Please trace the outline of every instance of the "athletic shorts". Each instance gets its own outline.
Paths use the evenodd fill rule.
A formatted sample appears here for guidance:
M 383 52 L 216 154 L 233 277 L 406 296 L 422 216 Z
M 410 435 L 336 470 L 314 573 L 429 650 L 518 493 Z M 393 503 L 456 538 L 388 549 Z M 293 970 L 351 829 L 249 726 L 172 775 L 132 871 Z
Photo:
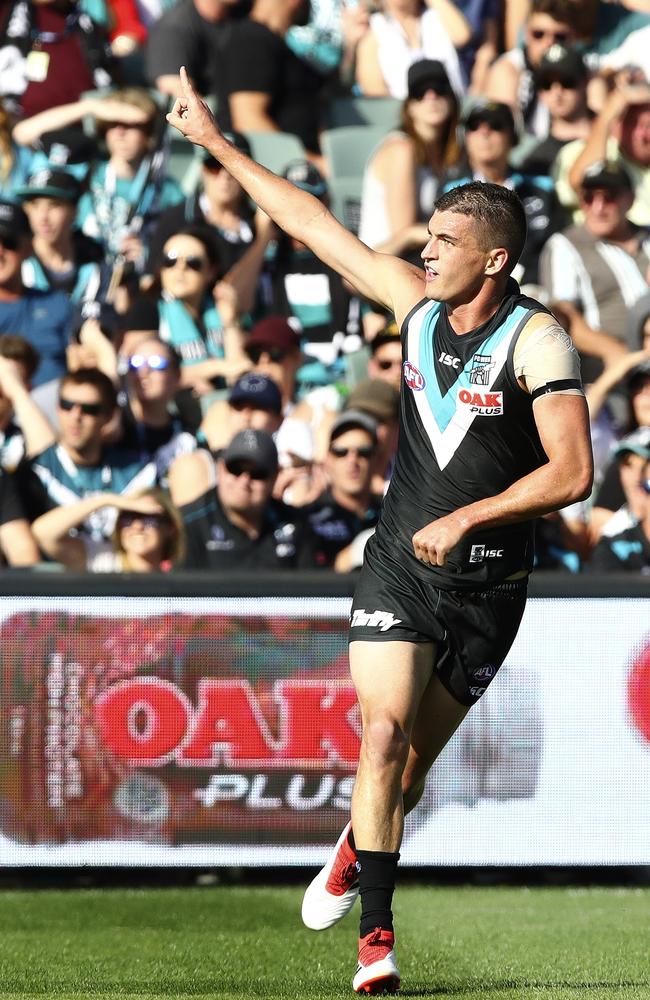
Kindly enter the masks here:
M 365 562 L 356 587 L 351 610 L 349 640 L 431 642 L 436 644 L 436 671 L 445 688 L 462 705 L 472 705 L 482 696 L 505 659 L 514 641 L 524 612 L 528 581 L 505 582 L 484 590 L 444 590 L 428 584 L 402 570 L 399 575 L 388 573 L 381 577 Z

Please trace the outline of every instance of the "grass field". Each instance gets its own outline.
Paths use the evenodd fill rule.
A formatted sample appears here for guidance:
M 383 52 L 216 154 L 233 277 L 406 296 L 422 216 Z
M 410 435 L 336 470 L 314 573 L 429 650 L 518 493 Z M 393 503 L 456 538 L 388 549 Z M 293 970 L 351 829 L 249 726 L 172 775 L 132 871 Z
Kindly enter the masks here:
M 318 935 L 303 928 L 299 919 L 301 889 L 294 887 L 229 887 L 128 890 L 0 891 L 0 998 L 143 998 L 184 1000 L 188 998 L 278 998 L 300 1000 L 353 996 L 350 983 L 355 964 L 356 914 L 328 932 Z M 433 888 L 405 885 L 398 891 L 395 908 L 399 958 L 403 979 L 402 996 L 492 1000 L 524 998 L 650 998 L 650 889 Z

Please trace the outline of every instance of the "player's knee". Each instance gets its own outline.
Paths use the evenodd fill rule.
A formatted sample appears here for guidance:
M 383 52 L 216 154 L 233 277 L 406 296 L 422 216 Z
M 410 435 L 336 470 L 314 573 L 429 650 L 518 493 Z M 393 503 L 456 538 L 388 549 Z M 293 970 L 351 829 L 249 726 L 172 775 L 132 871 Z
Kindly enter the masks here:
M 409 738 L 403 726 L 393 717 L 381 715 L 369 720 L 364 727 L 363 740 L 365 750 L 370 759 L 379 766 L 385 766 L 404 761 L 409 748 Z

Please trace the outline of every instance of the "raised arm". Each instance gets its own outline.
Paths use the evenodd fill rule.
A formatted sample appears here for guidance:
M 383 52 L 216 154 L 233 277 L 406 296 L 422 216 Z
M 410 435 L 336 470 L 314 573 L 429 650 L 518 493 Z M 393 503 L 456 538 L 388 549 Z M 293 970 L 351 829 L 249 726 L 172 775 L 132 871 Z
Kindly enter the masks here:
M 267 213 L 285 232 L 308 245 L 322 261 L 336 270 L 366 297 L 383 305 L 393 311 L 400 322 L 408 312 L 424 295 L 424 275 L 419 269 L 398 259 L 372 251 L 341 225 L 319 200 L 269 171 L 232 146 L 220 132 L 209 109 L 194 91 L 182 66 L 181 71 L 184 96 L 176 101 L 166 119 L 192 142 L 207 149 L 243 187 L 255 203 Z

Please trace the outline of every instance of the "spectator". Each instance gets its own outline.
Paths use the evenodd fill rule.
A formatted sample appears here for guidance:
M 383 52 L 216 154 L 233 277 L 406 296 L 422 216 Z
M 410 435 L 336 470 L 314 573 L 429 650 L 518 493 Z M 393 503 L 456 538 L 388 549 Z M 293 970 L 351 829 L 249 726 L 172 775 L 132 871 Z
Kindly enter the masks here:
M 181 510 L 187 535 L 187 565 L 197 569 L 237 570 L 306 568 L 314 566 L 313 540 L 299 512 L 274 499 L 272 493 L 278 469 L 277 450 L 271 437 L 263 431 L 248 429 L 238 433 L 215 462 L 206 451 L 200 450 L 191 455 L 181 456 L 172 467 L 170 481 L 172 497 Z
M 53 443 L 55 436 L 52 428 L 30 394 L 30 382 L 38 365 L 38 356 L 31 344 L 22 337 L 9 334 L 0 334 L 0 467 L 6 471 L 14 472 L 25 457 L 31 458 Z
M 180 514 L 164 490 L 147 488 L 128 495 L 106 493 L 87 497 L 64 506 L 57 507 L 40 516 L 33 524 L 32 530 L 42 551 L 51 559 L 61 563 L 68 569 L 92 572 L 146 573 L 168 571 L 182 563 L 185 549 L 183 524 Z M 94 515 L 109 508 L 117 514 L 111 540 L 96 541 L 82 534 L 72 534 Z
M 412 63 L 424 59 L 440 61 L 444 66 L 456 96 L 462 96 L 464 89 L 462 72 L 456 48 L 469 42 L 471 34 L 470 25 L 455 4 L 446 0 L 437 0 L 426 5 L 420 0 L 384 0 L 383 11 L 373 13 L 370 18 L 370 30 L 361 40 L 358 47 L 356 78 L 362 93 L 368 96 L 390 96 L 404 100 L 408 95 L 407 72 Z
M 137 448 L 144 459 L 154 461 L 158 481 L 164 483 L 170 465 L 178 455 L 195 450 L 196 438 L 184 429 L 181 418 L 172 414 L 171 409 L 176 394 L 180 387 L 181 369 L 180 358 L 169 344 L 154 338 L 139 343 L 136 351 L 122 356 L 125 372 L 125 391 L 121 400 L 120 411 L 122 435 L 119 444 L 124 449 Z
M 327 78 L 336 70 L 342 82 L 347 81 L 353 71 L 358 43 L 368 30 L 370 17 L 364 4 L 351 5 L 342 0 L 311 0 L 311 11 L 308 23 L 303 26 L 293 25 L 284 38 L 294 53 Z
M 309 14 L 309 0 L 254 0 L 250 17 L 233 25 L 227 53 L 228 64 L 229 106 L 233 128 L 239 132 L 256 131 L 282 131 L 298 136 L 307 150 L 316 157 L 319 153 L 318 126 L 318 108 L 323 79 L 321 74 L 295 55 L 283 38 L 290 26 L 307 24 Z
M 359 237 L 367 245 L 401 255 L 423 246 L 427 239 L 426 226 L 431 214 L 440 183 L 448 170 L 460 161 L 461 151 L 457 140 L 458 104 L 443 63 L 426 59 L 412 63 L 408 70 L 408 95 L 402 106 L 402 126 L 400 131 L 391 132 L 379 145 L 367 162 L 363 185 Z
M 470 41 L 460 50 L 459 55 L 464 82 L 469 86 L 469 93 L 478 96 L 484 95 L 489 69 L 500 51 L 499 46 L 501 15 L 501 5 L 499 0 L 457 0 L 456 5 L 464 15 L 470 27 L 471 33 Z
M 360 382 L 349 395 L 344 408 L 344 413 L 348 410 L 360 411 L 376 421 L 377 447 L 373 455 L 371 488 L 373 493 L 383 495 L 391 476 L 397 447 L 398 418 L 399 414 L 399 391 L 386 381 L 378 379 L 367 379 Z
M 114 415 L 117 402 L 115 387 L 106 375 L 94 369 L 82 369 L 66 375 L 61 381 L 58 405 L 59 440 L 31 460 L 25 482 L 25 489 L 30 511 L 34 517 L 56 506 L 63 506 L 95 494 L 107 492 L 125 494 L 139 488 L 155 485 L 156 472 L 154 464 L 148 462 L 136 451 L 127 451 L 104 444 L 103 433 Z M 109 538 L 114 525 L 114 518 L 109 509 L 96 510 L 84 523 L 83 530 L 96 539 Z
M 214 94 L 220 126 L 229 127 L 227 77 L 224 69 L 231 38 L 233 18 L 239 16 L 236 0 L 182 0 L 164 12 L 158 21 L 152 26 L 146 45 L 146 75 L 150 85 L 163 94 L 176 98 L 182 94 L 178 67 L 184 65 L 198 92 L 205 96 Z
M 481 102 L 471 107 L 464 118 L 466 152 L 469 162 L 469 171 L 464 174 L 461 168 L 450 172 L 442 192 L 474 180 L 487 181 L 506 186 L 517 193 L 524 206 L 528 225 L 528 231 L 523 253 L 513 272 L 514 279 L 526 285 L 537 285 L 539 280 L 538 268 L 540 251 L 550 234 L 558 229 L 560 224 L 559 211 L 551 180 L 547 177 L 538 177 L 514 171 L 509 165 L 509 155 L 516 142 L 516 129 L 511 109 L 505 103 Z
M 71 174 L 63 170 L 44 169 L 31 176 L 27 185 L 15 191 L 28 217 L 32 233 L 32 254 L 23 262 L 22 275 L 24 286 L 44 290 L 62 290 L 76 303 L 88 299 L 95 300 L 101 295 L 103 249 L 99 243 L 85 235 L 74 226 L 77 205 L 81 192 L 81 185 Z
M 548 176 L 559 152 L 567 143 L 576 140 L 584 140 L 588 137 L 592 122 L 592 117 L 587 105 L 588 70 L 578 50 L 554 44 L 543 57 L 535 74 L 540 103 L 548 110 L 550 124 L 547 136 L 539 141 L 527 154 L 520 165 L 522 171 L 533 174 Z
M 0 198 L 9 201 L 15 201 L 15 189 L 26 183 L 32 166 L 32 153 L 17 144 L 12 134 L 13 122 L 1 98 L 0 100 Z
M 234 436 L 241 431 L 249 428 L 263 431 L 273 436 L 277 432 L 282 422 L 282 399 L 280 391 L 275 382 L 268 376 L 257 372 L 247 372 L 234 383 L 227 400 L 217 400 L 209 408 L 201 426 L 201 436 L 212 453 L 220 452 Z
M 29 224 L 24 212 L 19 206 L 0 201 L 0 330 L 17 334 L 25 338 L 37 351 L 40 361 L 32 382 L 36 392 L 35 397 L 46 413 L 51 414 L 59 380 L 66 370 L 65 354 L 72 323 L 72 308 L 67 296 L 62 291 L 45 291 L 25 288 L 21 275 L 22 264 L 29 255 L 31 246 Z
M 283 413 L 287 414 L 295 400 L 297 374 L 303 361 L 299 335 L 283 316 L 268 316 L 253 327 L 245 342 L 245 353 L 254 370 L 267 376 L 281 389 Z
M 523 47 L 517 46 L 502 54 L 492 66 L 488 75 L 485 93 L 489 100 L 507 104 L 523 123 L 525 132 L 544 140 L 549 133 L 550 119 L 548 109 L 540 100 L 535 74 L 543 58 L 552 46 L 558 44 L 566 46 L 576 41 L 573 7 L 565 0 L 533 0 L 525 26 Z
M 630 572 L 640 572 L 646 574 L 650 571 L 650 451 L 645 464 L 639 489 L 638 518 L 634 524 L 613 535 L 604 535 L 596 545 L 588 568 L 593 571 L 604 573 L 621 571 Z
M 328 453 L 324 463 L 330 485 L 319 498 L 305 508 L 307 521 L 316 538 L 316 560 L 319 565 L 332 567 L 338 572 L 347 572 L 360 566 L 369 529 L 374 529 L 378 519 L 383 496 L 371 493 L 372 461 L 377 444 L 376 424 L 372 418 L 360 411 L 347 409 L 336 418 L 331 427 Z
M 40 554 L 27 520 L 14 475 L 0 468 L 0 551 L 7 565 L 20 567 L 37 565 L 41 560 Z
M 161 289 L 158 304 L 161 339 L 171 344 L 182 358 L 182 384 L 193 388 L 197 395 L 203 396 L 236 377 L 249 366 L 243 351 L 244 336 L 240 322 L 235 289 L 220 279 L 223 273 L 218 246 L 210 230 L 204 226 L 186 226 L 168 238 L 164 245 L 154 289 Z
M 185 201 L 166 210 L 160 217 L 151 241 L 149 259 L 156 262 L 166 240 L 185 225 L 210 225 L 218 243 L 223 270 L 226 274 L 250 247 L 255 236 L 255 226 L 248 202 L 240 185 L 222 168 L 220 162 L 205 153 L 203 157 L 200 186 Z M 226 137 L 239 149 L 250 156 L 250 147 L 245 137 L 238 133 L 227 133 Z
M 637 524 L 642 515 L 647 500 L 645 482 L 649 473 L 648 464 L 650 460 L 650 424 L 639 428 L 622 438 L 615 450 L 614 458 L 594 499 L 590 523 L 592 542 L 596 541 L 603 536 L 612 537 Z M 650 388 L 650 366 L 645 379 Z
M 614 86 L 594 120 L 586 143 L 571 144 L 563 149 L 560 159 L 561 172 L 566 173 L 573 189 L 579 195 L 588 170 L 603 161 L 617 162 L 631 178 L 634 195 L 633 203 L 629 211 L 630 221 L 639 226 L 650 226 L 650 86 L 642 72 L 625 70 L 618 75 Z
M 402 352 L 400 332 L 395 321 L 392 320 L 376 335 L 369 345 L 371 354 L 368 363 L 368 376 L 372 379 L 385 380 L 399 392 L 401 388 L 402 374 Z
M 81 12 L 75 0 L 49 0 L 27 4 L 19 0 L 12 0 L 4 6 L 5 16 L 0 34 L 0 92 L 13 115 L 27 118 L 44 110 L 77 101 L 83 91 L 110 86 L 113 63 L 104 30 L 85 13 Z
M 584 176 L 581 189 L 580 206 L 584 214 L 584 222 L 552 236 L 542 251 L 540 264 L 541 282 L 551 300 L 562 308 L 577 309 L 583 314 L 588 330 L 571 324 L 571 333 L 583 359 L 583 382 L 590 383 L 602 370 L 602 365 L 620 355 L 626 340 L 627 310 L 646 293 L 650 248 L 643 232 L 629 220 L 628 215 L 634 199 L 632 183 L 627 171 L 618 163 L 602 163 L 592 165 Z

